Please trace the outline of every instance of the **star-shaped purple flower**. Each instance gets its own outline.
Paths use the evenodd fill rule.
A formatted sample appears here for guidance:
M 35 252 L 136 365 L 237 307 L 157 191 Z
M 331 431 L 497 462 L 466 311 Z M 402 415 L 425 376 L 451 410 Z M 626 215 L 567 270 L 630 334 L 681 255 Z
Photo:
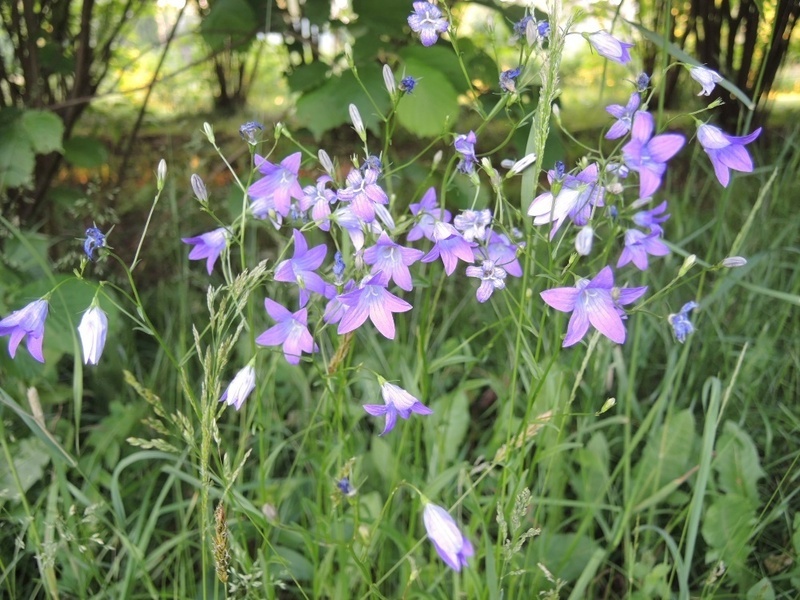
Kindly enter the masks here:
M 392 313 L 409 311 L 413 308 L 409 303 L 391 293 L 380 282 L 381 276 L 371 276 L 360 288 L 338 296 L 338 300 L 347 308 L 339 323 L 338 333 L 343 334 L 355 330 L 369 318 L 380 333 L 390 340 L 395 338 L 395 326 Z
M 750 134 L 745 136 L 732 136 L 725 133 L 720 129 L 712 125 L 705 124 L 698 126 L 697 139 L 711 160 L 718 180 L 724 187 L 728 186 L 730 179 L 730 169 L 742 172 L 753 172 L 752 160 L 744 146 L 755 140 L 760 134 L 762 129 L 760 127 Z
M 418 221 L 409 232 L 407 236 L 407 241 L 415 241 L 425 237 L 433 242 L 433 233 L 434 227 L 437 221 L 441 221 L 449 224 L 453 215 L 447 210 L 439 207 L 437 203 L 436 191 L 434 187 L 430 187 L 424 194 L 419 203 L 412 203 L 409 207 L 412 214 L 417 217 Z
M 320 229 L 327 232 L 330 228 L 329 217 L 331 213 L 331 206 L 336 200 L 336 192 L 326 187 L 333 180 L 327 175 L 322 175 L 317 180 L 316 185 L 310 185 L 303 188 L 304 199 L 300 201 L 300 208 L 304 211 L 311 209 L 311 219 L 315 221 Z
M 309 298 L 309 291 L 324 295 L 327 285 L 321 277 L 315 272 L 324 262 L 327 251 L 325 244 L 321 244 L 309 250 L 307 243 L 302 233 L 295 229 L 293 233 L 294 243 L 294 253 L 292 259 L 286 259 L 277 265 L 273 280 L 282 282 L 295 283 L 300 287 L 300 307 L 305 306 Z
M 0 336 L 10 335 L 8 351 L 11 358 L 15 358 L 16 351 L 23 338 L 27 336 L 27 348 L 32 357 L 44 364 L 42 348 L 45 321 L 48 315 L 49 305 L 47 299 L 39 299 L 12 313 L 0 321 Z
M 652 209 L 638 212 L 634 214 L 632 218 L 635 224 L 641 227 L 645 227 L 649 228 L 651 233 L 661 234 L 663 231 L 661 224 L 669 219 L 671 215 L 665 213 L 667 209 L 667 201 L 664 201 Z
M 255 339 L 256 344 L 263 346 L 274 346 L 281 345 L 287 362 L 293 365 L 298 365 L 303 352 L 312 353 L 317 350 L 307 326 L 307 309 L 303 308 L 293 313 L 267 297 L 265 301 L 265 307 L 268 314 L 276 321 L 275 325 L 268 329 Z
M 462 157 L 457 167 L 460 172 L 467 174 L 473 173 L 477 160 L 474 147 L 477 142 L 476 134 L 471 130 L 468 134 L 461 134 L 457 135 L 454 141 L 454 148 Z
M 436 43 L 438 36 L 448 30 L 449 24 L 439 8 L 430 2 L 424 1 L 413 2 L 414 10 L 408 18 L 408 23 L 413 32 L 419 33 L 422 44 L 427 47 Z
M 562 347 L 569 347 L 580 341 L 588 331 L 590 324 L 612 341 L 621 344 L 626 340 L 626 332 L 622 319 L 624 313 L 619 306 L 632 303 L 646 292 L 647 287 L 619 289 L 614 287 L 613 273 L 610 267 L 606 266 L 591 280 L 582 279 L 577 282 L 575 287 L 563 287 L 544 291 L 540 294 L 545 303 L 559 311 L 572 313 Z
M 228 233 L 225 228 L 219 228 L 195 237 L 181 238 L 184 243 L 194 246 L 187 257 L 191 260 L 196 260 L 207 259 L 207 271 L 210 276 L 212 272 L 216 261 L 227 245 Z
M 626 106 L 622 106 L 617 104 L 609 105 L 606 109 L 607 112 L 617 119 L 606 134 L 605 139 L 614 140 L 624 136 L 631 130 L 633 117 L 640 105 L 641 100 L 638 93 L 632 93 Z
M 381 387 L 381 393 L 385 404 L 367 404 L 363 406 L 366 412 L 373 416 L 386 416 L 385 428 L 380 435 L 382 436 L 390 432 L 395 426 L 398 415 L 404 419 L 408 419 L 412 413 L 423 415 L 431 415 L 433 411 L 404 389 L 383 380 Z
M 441 257 L 447 276 L 451 275 L 456 268 L 459 259 L 472 264 L 474 261 L 472 249 L 472 244 L 466 241 L 456 229 L 450 224 L 439 221 L 435 223 L 433 232 L 434 246 L 420 261 L 425 263 L 432 262 Z
M 303 191 L 297 179 L 301 160 L 301 153 L 297 152 L 287 157 L 279 164 L 274 164 L 259 155 L 255 155 L 255 165 L 264 176 L 248 188 L 248 194 L 254 202 L 260 199 L 267 202 L 271 201 L 275 211 L 283 217 L 288 217 L 290 210 L 290 197 L 301 201 L 304 197 Z M 253 212 L 256 217 L 262 219 L 268 216 L 261 211 L 256 212 L 257 204 L 253 208 Z
M 351 209 L 355 215 L 365 223 L 369 223 L 375 220 L 375 204 L 383 205 L 388 204 L 388 197 L 382 188 L 376 183 L 379 173 L 376 169 L 366 168 L 363 173 L 357 169 L 352 169 L 346 179 L 347 187 L 340 190 L 337 195 L 339 200 L 349 202 Z
M 422 251 L 401 246 L 392 241 L 384 231 L 374 246 L 364 250 L 363 257 L 365 263 L 373 267 L 371 271 L 373 275 L 380 275 L 381 281 L 385 286 L 392 280 L 401 288 L 410 292 L 413 288 L 412 278 L 408 267 L 420 259 L 423 255 Z
M 505 288 L 505 280 L 507 273 L 504 269 L 495 265 L 494 261 L 488 259 L 483 261 L 480 266 L 468 266 L 465 274 L 469 277 L 479 278 L 481 282 L 477 290 L 476 295 L 478 302 L 483 303 L 489 299 L 495 290 L 500 290 Z
M 630 169 L 639 173 L 640 183 L 639 198 L 645 198 L 651 196 L 659 187 L 666 168 L 666 162 L 674 156 L 683 146 L 685 142 L 684 136 L 677 134 L 663 134 L 652 137 L 654 126 L 652 114 L 640 110 L 634 116 L 633 124 L 631 132 L 631 139 L 622 149 L 624 161 Z
M 648 255 L 655 256 L 665 256 L 669 254 L 669 249 L 661 239 L 659 233 L 654 233 L 646 234 L 636 229 L 629 229 L 625 232 L 624 239 L 624 248 L 617 263 L 617 269 L 631 262 L 641 270 L 647 270 L 649 267 Z

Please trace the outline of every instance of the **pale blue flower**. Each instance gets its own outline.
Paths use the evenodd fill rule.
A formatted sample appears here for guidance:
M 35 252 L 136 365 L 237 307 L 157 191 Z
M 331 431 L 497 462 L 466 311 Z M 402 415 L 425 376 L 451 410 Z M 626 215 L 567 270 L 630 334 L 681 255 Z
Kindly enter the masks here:
M 228 239 L 228 231 L 222 227 L 195 237 L 181 238 L 184 243 L 194 246 L 187 257 L 191 260 L 196 260 L 207 259 L 207 271 L 209 275 L 212 273 L 214 266 L 222 251 L 226 248 Z
M 303 352 L 311 353 L 318 351 L 307 326 L 307 309 L 303 308 L 293 313 L 267 297 L 265 304 L 266 311 L 277 323 L 255 339 L 256 344 L 263 346 L 272 346 L 281 345 L 287 362 L 293 365 L 298 365 Z
M 668 320 L 672 326 L 675 337 L 680 343 L 684 343 L 687 337 L 694 331 L 694 327 L 689 318 L 689 313 L 699 305 L 695 302 L 691 301 L 686 303 L 677 314 L 671 314 L 668 316 Z
M 760 134 L 762 129 L 760 127 L 750 134 L 745 136 L 734 136 L 726 134 L 720 129 L 712 125 L 704 124 L 698 127 L 697 134 L 697 139 L 711 160 L 716 175 L 719 181 L 724 187 L 728 186 L 730 179 L 730 169 L 742 172 L 753 172 L 752 160 L 744 146 L 755 140 Z
M 398 415 L 404 419 L 408 419 L 412 413 L 423 415 L 431 415 L 433 411 L 404 389 L 382 379 L 381 390 L 384 404 L 368 404 L 363 406 L 366 412 L 373 416 L 386 416 L 385 428 L 380 435 L 384 435 L 390 432 L 395 426 Z
M 256 374 L 252 362 L 239 371 L 230 383 L 220 398 L 219 402 L 225 402 L 228 406 L 232 406 L 238 411 L 256 386 Z
M 607 32 L 603 30 L 598 32 L 588 35 L 588 40 L 597 52 L 604 57 L 620 64 L 625 64 L 631 61 L 629 49 L 635 45 L 633 44 L 620 41 Z
M 448 21 L 443 17 L 440 9 L 435 5 L 430 2 L 424 1 L 413 2 L 414 11 L 408 18 L 408 23 L 413 32 L 419 33 L 422 44 L 427 47 L 436 43 L 439 35 L 447 31 L 449 27 Z
M 462 533 L 453 519 L 445 509 L 428 501 L 423 508 L 423 520 L 428 536 L 442 560 L 451 568 L 458 572 L 464 567 L 468 566 L 467 559 L 474 555 L 474 549 L 471 543 Z
M 0 336 L 10 335 L 9 344 L 9 353 L 12 359 L 15 358 L 17 348 L 23 338 L 27 336 L 27 348 L 32 357 L 44 364 L 42 348 L 45 321 L 48 315 L 49 305 L 47 299 L 39 299 L 12 313 L 0 321 Z

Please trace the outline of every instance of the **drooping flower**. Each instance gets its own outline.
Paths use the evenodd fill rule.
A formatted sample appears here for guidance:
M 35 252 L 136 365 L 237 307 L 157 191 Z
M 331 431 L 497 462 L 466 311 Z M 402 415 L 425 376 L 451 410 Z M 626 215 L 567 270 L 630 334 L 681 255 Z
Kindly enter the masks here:
M 703 87 L 697 95 L 709 96 L 718 82 L 722 81 L 722 77 L 715 71 L 701 66 L 690 67 L 690 74 L 691 78 L 698 82 Z
M 514 93 L 517 91 L 516 86 L 516 79 L 521 73 L 521 68 L 516 68 L 502 71 L 500 75 L 499 82 L 500 87 L 504 92 Z
M 12 359 L 15 358 L 17 347 L 27 334 L 27 348 L 29 352 L 37 361 L 44 363 L 42 348 L 45 321 L 48 314 L 49 305 L 47 299 L 39 299 L 12 313 L 0 321 L 0 336 L 10 335 L 9 344 L 9 353 Z
M 602 30 L 588 35 L 589 42 L 600 55 L 608 59 L 623 65 L 631 61 L 629 49 L 635 45 L 633 44 L 620 41 L 604 30 Z
M 468 266 L 465 274 L 469 277 L 479 278 L 481 282 L 477 290 L 476 295 L 478 302 L 483 303 L 489 299 L 495 290 L 500 290 L 505 288 L 505 280 L 507 273 L 504 269 L 495 265 L 494 261 L 488 259 L 481 262 L 481 266 Z
M 431 415 L 433 411 L 404 389 L 386 381 L 381 378 L 381 393 L 385 404 L 367 404 L 363 406 L 364 410 L 372 416 L 386 416 L 385 428 L 380 435 L 382 436 L 390 432 L 395 426 L 398 416 L 404 419 L 408 419 L 412 413 L 423 415 Z
M 293 229 L 294 253 L 292 259 L 287 259 L 278 264 L 275 270 L 274 280 L 282 282 L 295 283 L 299 286 L 300 302 L 301 307 L 305 306 L 309 298 L 309 291 L 324 295 L 327 283 L 314 271 L 321 266 L 327 253 L 327 247 L 323 243 L 309 250 L 305 238 L 301 232 Z
M 641 270 L 647 270 L 649 267 L 648 255 L 655 256 L 665 256 L 669 254 L 669 249 L 661 239 L 659 233 L 654 233 L 646 234 L 636 229 L 629 229 L 625 232 L 624 239 L 624 248 L 617 263 L 617 269 L 631 262 Z
M 422 44 L 427 47 L 436 43 L 439 35 L 444 33 L 448 30 L 449 24 L 439 8 L 430 2 L 424 1 L 413 2 L 414 10 L 407 20 L 410 27 L 413 31 L 419 34 Z
M 620 289 L 614 287 L 613 273 L 610 267 L 606 266 L 591 280 L 582 279 L 577 282 L 575 287 L 563 287 L 544 291 L 540 294 L 545 303 L 559 311 L 572 313 L 562 347 L 569 347 L 580 341 L 588 331 L 590 324 L 611 340 L 620 344 L 625 342 L 626 332 L 622 319 L 624 313 L 620 306 L 632 303 L 646 292 L 647 287 L 628 288 Z
M 578 233 L 576 237 L 575 244 L 576 252 L 582 256 L 587 256 L 591 253 L 594 237 L 594 229 L 589 225 L 585 225 Z
M 357 494 L 357 490 L 352 485 L 348 477 L 343 477 L 336 482 L 337 487 L 342 494 L 346 497 L 352 497 Z
M 451 225 L 438 220 L 434 225 L 433 232 L 434 247 L 420 261 L 425 263 L 434 261 L 440 257 L 444 266 L 445 271 L 448 276 L 452 274 L 456 267 L 459 259 L 465 262 L 470 263 L 474 262 L 472 248 L 472 244 L 466 241 L 456 229 Z
M 412 94 L 417 84 L 418 79 L 411 76 L 405 76 L 400 80 L 399 88 L 403 93 L 408 94 Z
M 643 111 L 637 111 L 634 117 L 631 133 L 631 139 L 622 149 L 624 161 L 630 169 L 639 173 L 640 183 L 639 198 L 645 198 L 651 196 L 659 187 L 666 168 L 666 162 L 674 156 L 683 146 L 685 142 L 684 136 L 677 134 L 661 134 L 653 137 L 654 122 L 651 114 Z
M 306 210 L 311 209 L 311 217 L 324 232 L 330 230 L 330 223 L 328 219 L 331 213 L 331 206 L 336 200 L 336 192 L 326 187 L 333 180 L 327 175 L 322 175 L 317 180 L 316 185 L 310 185 L 303 188 L 304 195 L 304 199 L 300 201 L 300 206 L 302 210 Z
M 645 227 L 649 228 L 651 233 L 661 234 L 663 231 L 661 224 L 669 219 L 671 215 L 664 214 L 667 209 L 667 201 L 664 201 L 652 209 L 638 212 L 633 215 L 632 219 L 634 223 L 641 227 Z
M 674 334 L 679 343 L 684 343 L 687 337 L 694 331 L 694 327 L 689 318 L 689 313 L 699 305 L 694 301 L 690 301 L 684 305 L 678 313 L 669 315 L 668 320 L 672 326 Z
M 317 350 L 307 326 L 307 309 L 303 308 L 293 313 L 267 297 L 265 301 L 265 307 L 268 314 L 276 321 L 275 325 L 268 329 L 255 339 L 256 344 L 263 346 L 272 346 L 281 345 L 287 362 L 293 365 L 298 365 L 303 352 L 312 353 Z
M 104 247 L 106 243 L 106 237 L 97 227 L 93 226 L 86 230 L 86 238 L 84 242 L 84 250 L 88 258 L 93 261 L 95 260 L 94 254 L 95 250 Z
M 379 275 L 384 286 L 393 280 L 400 288 L 410 292 L 413 288 L 411 275 L 408 267 L 421 258 L 424 254 L 420 250 L 401 246 L 392 241 L 384 231 L 374 246 L 365 249 L 363 255 L 364 262 L 368 265 L 372 265 L 372 275 Z
M 436 192 L 435 187 L 430 187 L 424 194 L 419 203 L 412 203 L 409 207 L 412 214 L 418 218 L 418 222 L 412 227 L 407 236 L 407 241 L 415 241 L 425 237 L 433 242 L 433 235 L 434 227 L 437 221 L 442 221 L 449 224 L 453 215 L 447 210 L 439 207 L 437 203 Z
M 640 97 L 638 93 L 632 93 L 625 107 L 616 104 L 607 106 L 606 111 L 617 119 L 606 134 L 605 138 L 611 140 L 617 139 L 624 136 L 631 130 L 633 118 L 640 105 Z
M 456 216 L 453 224 L 457 230 L 461 232 L 464 239 L 469 242 L 485 240 L 486 235 L 486 228 L 491 224 L 492 214 L 489 209 L 477 210 L 479 211 L 468 209 Z
M 457 135 L 454 141 L 454 148 L 461 155 L 461 159 L 457 167 L 460 172 L 467 174 L 473 173 L 477 160 L 474 147 L 477 142 L 476 134 L 472 131 L 467 134 L 461 134 Z
M 219 402 L 225 402 L 228 406 L 232 406 L 238 411 L 256 386 L 256 377 L 254 367 L 252 361 L 248 365 L 241 369 L 230 383 L 220 398 Z
M 338 191 L 337 195 L 339 200 L 350 203 L 350 207 L 354 214 L 365 223 L 369 223 L 375 220 L 375 204 L 383 205 L 388 204 L 388 197 L 384 191 L 377 183 L 379 171 L 368 167 L 363 173 L 357 169 L 352 169 L 346 179 L 347 187 Z
M 647 73 L 643 72 L 638 75 L 635 83 L 637 91 L 640 93 L 646 92 L 649 86 L 650 82 L 650 77 Z
M 107 314 L 97 305 L 93 304 L 83 315 L 80 323 L 77 327 L 82 345 L 84 364 L 92 364 L 97 365 L 103 352 L 106 341 L 108 326 Z
M 248 188 L 248 194 L 254 203 L 253 208 L 253 213 L 256 218 L 263 219 L 268 216 L 265 211 L 256 210 L 256 201 L 270 202 L 275 211 L 283 217 L 288 217 L 290 209 L 290 197 L 301 201 L 304 196 L 303 191 L 297 179 L 301 160 L 301 152 L 296 152 L 283 159 L 280 164 L 275 164 L 258 155 L 255 156 L 255 165 L 264 176 Z
M 426 501 L 423 512 L 423 520 L 428 536 L 442 560 L 455 571 L 460 572 L 461 568 L 468 566 L 467 559 L 474 555 L 474 548 L 468 539 L 462 534 L 454 520 L 444 508 Z
M 222 251 L 226 248 L 228 239 L 228 231 L 223 227 L 194 237 L 182 238 L 184 243 L 194 246 L 187 257 L 191 260 L 196 260 L 207 259 L 207 271 L 209 275 L 212 273 L 214 266 Z
M 395 338 L 395 326 L 392 313 L 409 311 L 413 308 L 409 303 L 389 292 L 381 283 L 381 275 L 368 278 L 362 286 L 349 292 L 337 296 L 338 301 L 347 308 L 339 322 L 338 333 L 343 334 L 355 330 L 369 318 L 380 333 L 390 340 Z
M 711 160 L 718 180 L 724 187 L 728 186 L 730 179 L 730 169 L 742 172 L 753 172 L 752 160 L 744 146 L 755 140 L 760 134 L 762 129 L 760 127 L 747 136 L 732 136 L 725 133 L 720 129 L 711 125 L 703 124 L 698 127 L 697 134 L 697 139 Z

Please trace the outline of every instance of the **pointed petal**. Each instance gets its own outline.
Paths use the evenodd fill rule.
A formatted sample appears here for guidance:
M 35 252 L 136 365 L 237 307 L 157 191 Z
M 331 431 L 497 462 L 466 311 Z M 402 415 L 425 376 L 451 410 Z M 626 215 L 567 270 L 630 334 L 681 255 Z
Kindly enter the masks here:
M 624 343 L 626 335 L 625 327 L 619 314 L 615 308 L 612 301 L 607 297 L 598 296 L 591 300 L 586 310 L 589 320 L 594 327 L 604 335 L 613 341 L 620 344 Z
M 657 136 L 650 141 L 647 146 L 650 152 L 651 158 L 658 163 L 665 163 L 675 155 L 685 144 L 685 137 L 679 134 L 663 134 Z
M 654 124 L 652 115 L 647 112 L 640 111 L 635 114 L 634 117 L 631 134 L 633 139 L 637 140 L 643 143 L 648 141 L 652 135 Z
M 589 325 L 589 320 L 586 311 L 581 302 L 577 302 L 567 327 L 567 332 L 564 340 L 561 346 L 566 347 L 574 345 L 582 339 L 588 331 Z
M 559 311 L 564 312 L 570 312 L 574 310 L 576 300 L 580 291 L 573 287 L 563 287 L 542 291 L 540 295 L 546 304 Z

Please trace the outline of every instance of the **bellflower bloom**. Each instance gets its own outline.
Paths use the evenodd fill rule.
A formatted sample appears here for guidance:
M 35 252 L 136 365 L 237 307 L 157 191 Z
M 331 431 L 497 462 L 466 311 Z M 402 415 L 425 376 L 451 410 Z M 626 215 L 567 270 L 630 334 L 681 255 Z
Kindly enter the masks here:
M 108 320 L 104 311 L 94 303 L 83 315 L 80 323 L 77 327 L 82 345 L 84 364 L 92 364 L 97 365 L 103 352 L 106 341 L 108 326 Z
M 315 271 L 321 266 L 327 253 L 327 247 L 323 243 L 309 250 L 302 232 L 293 229 L 294 251 L 293 258 L 285 260 L 278 264 L 275 270 L 274 279 L 276 281 L 291 283 L 296 283 L 300 289 L 300 306 L 304 307 L 309 298 L 309 291 L 324 295 L 326 288 L 326 283 Z
M 445 509 L 430 502 L 426 502 L 423 511 L 423 520 L 428 536 L 442 560 L 455 571 L 460 572 L 462 567 L 468 566 L 467 559 L 475 554 L 472 544 L 461 532 L 453 519 Z
M 303 188 L 304 199 L 300 201 L 300 206 L 302 210 L 306 210 L 311 209 L 311 219 L 315 221 L 320 229 L 327 232 L 330 228 L 330 223 L 328 219 L 331 213 L 331 206 L 336 200 L 336 193 L 332 190 L 327 188 L 327 185 L 333 181 L 328 175 L 322 175 L 317 180 L 316 185 L 310 185 Z
M 419 33 L 422 44 L 427 47 L 436 43 L 439 35 L 444 33 L 448 30 L 449 24 L 439 8 L 430 2 L 424 1 L 413 2 L 414 10 L 407 20 L 410 27 L 414 32 Z
M 633 118 L 640 105 L 640 97 L 638 93 L 632 93 L 625 107 L 616 104 L 606 107 L 607 112 L 617 119 L 606 134 L 605 139 L 614 140 L 624 136 L 631 130 Z
M 406 94 L 412 94 L 418 81 L 418 79 L 411 76 L 407 76 L 402 78 L 399 84 L 400 91 Z
M 690 67 L 690 74 L 691 78 L 698 82 L 703 87 L 697 95 L 709 96 L 718 82 L 722 81 L 722 77 L 716 72 L 705 67 L 700 66 Z
M 614 287 L 613 272 L 607 265 L 590 281 L 585 279 L 579 280 L 575 287 L 563 287 L 544 291 L 540 294 L 545 303 L 559 311 L 572 313 L 562 347 L 569 347 L 580 341 L 588 331 L 590 324 L 612 341 L 621 344 L 625 341 L 626 331 L 622 321 L 624 313 L 619 306 L 632 303 L 646 292 L 646 287 L 619 289 Z
M 195 237 L 181 238 L 184 243 L 194 246 L 187 257 L 191 260 L 196 260 L 207 259 L 207 272 L 211 276 L 214 266 L 222 251 L 226 248 L 228 239 L 228 231 L 224 228 L 219 228 Z
M 645 227 L 649 228 L 651 233 L 659 234 L 663 233 L 663 229 L 660 224 L 668 220 L 670 215 L 664 214 L 667 209 L 667 201 L 664 201 L 660 204 L 652 209 L 635 213 L 632 218 L 635 224 L 641 227 Z
M 276 325 L 268 329 L 255 339 L 256 344 L 263 346 L 272 346 L 281 345 L 287 362 L 293 365 L 299 364 L 302 352 L 312 353 L 317 350 L 307 326 L 307 309 L 303 308 L 293 313 L 267 297 L 265 301 L 265 308 L 270 317 L 276 321 Z
M 474 147 L 477 142 L 476 134 L 472 131 L 467 134 L 461 134 L 457 135 L 454 141 L 454 148 L 462 157 L 457 167 L 460 172 L 467 174 L 471 174 L 474 170 L 477 160 Z
M 481 262 L 481 266 L 468 266 L 465 274 L 469 277 L 479 278 L 481 282 L 476 294 L 477 302 L 484 303 L 489 299 L 495 290 L 500 290 L 505 288 L 505 280 L 507 273 L 504 269 L 495 265 L 494 261 L 488 259 Z
M 435 188 L 431 187 L 424 194 L 419 203 L 412 203 L 409 207 L 412 214 L 418 218 L 417 222 L 408 233 L 407 238 L 408 241 L 416 241 L 424 237 L 434 242 L 433 233 L 436 222 L 441 221 L 449 224 L 453 215 L 447 210 L 439 207 L 437 203 L 436 192 Z
M 241 138 L 252 145 L 256 145 L 261 132 L 264 130 L 264 126 L 260 123 L 255 121 L 250 121 L 240 126 L 239 131 Z
M 380 283 L 382 278 L 379 274 L 366 280 L 362 287 L 338 296 L 338 301 L 347 308 L 339 323 L 338 333 L 343 334 L 355 330 L 369 318 L 380 333 L 390 340 L 395 338 L 395 326 L 392 313 L 409 311 L 413 308 L 409 303 L 391 293 Z
M 365 238 L 365 230 L 377 235 L 383 231 L 378 222 L 374 221 L 366 223 L 355 214 L 350 205 L 339 206 L 331 216 L 331 220 L 336 223 L 339 227 L 346 231 L 354 247 L 355 251 L 361 250 L 364 244 Z M 383 208 L 379 204 L 375 207 Z
M 575 247 L 578 254 L 582 256 L 588 256 L 591 252 L 593 244 L 594 234 L 594 229 L 590 226 L 586 224 L 578 233 L 575 240 Z
M 232 406 L 238 411 L 256 386 L 256 377 L 254 368 L 252 363 L 241 369 L 230 383 L 220 398 L 219 402 L 225 402 L 228 406 Z
M 350 203 L 350 208 L 357 217 L 367 224 L 375 220 L 375 204 L 388 205 L 388 197 L 382 188 L 376 183 L 380 171 L 368 167 L 363 173 L 357 169 L 351 170 L 346 179 L 347 187 L 338 191 L 338 199 Z
M 617 39 L 602 29 L 601 31 L 588 35 L 589 42 L 600 55 L 608 59 L 623 65 L 631 61 L 629 49 L 633 47 L 634 44 L 623 42 Z
M 675 337 L 680 343 L 684 343 L 687 337 L 694 331 L 694 327 L 689 318 L 689 313 L 699 305 L 695 302 L 691 301 L 684 305 L 678 313 L 669 315 L 668 320 L 672 326 Z
M 488 245 L 484 248 L 479 249 L 480 254 L 486 258 L 494 262 L 496 267 L 501 267 L 509 275 L 516 277 L 521 277 L 523 273 L 522 268 L 517 257 L 517 252 L 518 246 L 512 243 L 506 235 L 491 231 L 488 237 Z M 481 258 L 476 250 L 476 261 Z
M 454 224 L 455 228 L 461 232 L 464 239 L 469 242 L 484 240 L 486 236 L 486 227 L 490 225 L 492 217 L 492 213 L 489 209 L 485 209 L 477 211 L 467 209 L 455 217 Z
M 372 275 L 380 275 L 381 284 L 387 285 L 392 280 L 401 288 L 410 292 L 413 288 L 412 278 L 408 267 L 420 259 L 423 255 L 422 251 L 401 246 L 392 241 L 384 231 L 375 245 L 366 249 L 363 254 L 364 263 L 372 266 Z
M 95 260 L 94 253 L 96 249 L 105 247 L 106 243 L 106 236 L 96 227 L 91 227 L 86 230 L 86 238 L 84 242 L 84 250 L 88 258 L 93 261 Z
M 422 263 L 432 262 L 441 257 L 447 276 L 452 274 L 456 267 L 459 259 L 470 264 L 474 262 L 472 247 L 452 225 L 439 221 L 435 223 L 433 232 L 434 246 L 421 260 Z
M 0 321 L 0 336 L 10 335 L 9 344 L 9 353 L 12 359 L 15 358 L 17 347 L 27 334 L 27 348 L 30 354 L 39 362 L 44 363 L 42 348 L 45 321 L 48 314 L 49 305 L 47 299 L 39 299 L 12 313 Z
M 665 256 L 669 254 L 669 249 L 662 241 L 659 233 L 654 233 L 646 234 L 636 229 L 629 229 L 625 232 L 624 241 L 624 248 L 617 263 L 617 269 L 631 262 L 638 268 L 643 271 L 649 269 L 648 255 L 657 256 Z
M 729 168 L 741 172 L 753 172 L 752 160 L 744 146 L 755 140 L 759 135 L 761 131 L 760 127 L 750 134 L 745 136 L 732 136 L 725 133 L 720 129 L 712 125 L 705 124 L 698 126 L 697 139 L 711 160 L 718 180 L 724 187 L 728 186 L 730 179 Z
M 248 188 L 248 194 L 254 202 L 260 199 L 271 200 L 275 211 L 283 217 L 288 217 L 290 209 L 290 197 L 301 201 L 304 197 L 303 191 L 297 179 L 301 160 L 301 152 L 296 152 L 283 159 L 280 164 L 274 164 L 259 155 L 255 155 L 255 165 L 264 176 Z M 266 213 L 261 211 L 257 212 L 254 205 L 253 212 L 256 217 L 260 219 L 266 218 Z
M 382 436 L 390 432 L 395 426 L 398 414 L 402 419 L 408 419 L 412 413 L 423 415 L 431 415 L 433 411 L 404 389 L 382 380 L 381 393 L 385 404 L 368 404 L 363 406 L 366 412 L 373 416 L 386 416 L 385 428 L 380 435 Z
M 624 161 L 630 169 L 639 173 L 640 183 L 639 198 L 645 198 L 651 196 L 659 187 L 666 168 L 666 162 L 674 156 L 683 146 L 685 142 L 684 136 L 677 134 L 664 134 L 653 136 L 654 123 L 652 115 L 648 112 L 638 111 L 634 116 L 633 124 L 631 132 L 631 139 L 622 149 Z
M 499 82 L 500 87 L 503 91 L 511 93 L 517 92 L 516 85 L 516 79 L 521 73 L 521 68 L 517 67 L 517 68 L 503 71 L 500 75 Z

